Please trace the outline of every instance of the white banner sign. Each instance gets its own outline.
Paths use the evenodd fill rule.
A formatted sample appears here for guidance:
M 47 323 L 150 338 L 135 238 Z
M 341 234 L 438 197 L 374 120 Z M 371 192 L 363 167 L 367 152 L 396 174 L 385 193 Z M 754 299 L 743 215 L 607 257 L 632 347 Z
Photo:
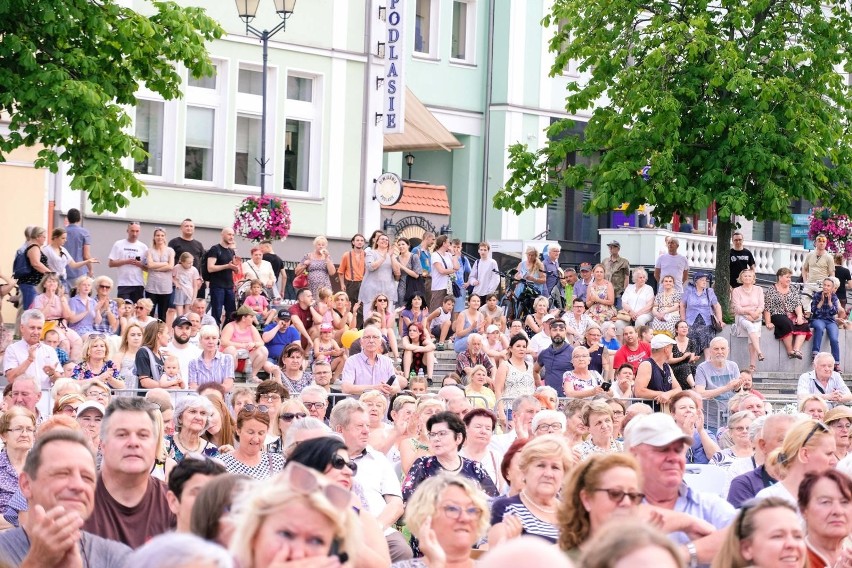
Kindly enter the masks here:
M 404 0 L 388 0 L 386 24 L 387 28 L 387 34 L 385 52 L 385 66 L 383 122 L 383 133 L 404 133 L 404 102 L 405 98 L 403 34 L 403 12 Z

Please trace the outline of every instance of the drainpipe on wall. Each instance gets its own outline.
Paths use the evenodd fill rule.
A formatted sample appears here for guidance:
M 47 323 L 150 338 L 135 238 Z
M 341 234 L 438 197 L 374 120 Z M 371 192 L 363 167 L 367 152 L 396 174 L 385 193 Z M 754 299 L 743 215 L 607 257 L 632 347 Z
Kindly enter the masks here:
M 374 0 L 366 0 L 365 5 L 365 27 L 364 46 L 363 50 L 366 57 L 364 73 L 363 107 L 362 114 L 361 178 L 363 184 L 367 178 L 368 160 L 368 152 L 370 137 L 370 130 L 373 126 L 368 119 L 370 115 L 370 89 L 375 87 L 371 79 L 372 71 L 371 41 L 373 28 L 374 8 L 375 4 Z M 364 231 L 365 215 L 365 201 L 368 189 L 362 185 L 359 198 L 358 225 L 355 232 L 360 232 Z
M 495 7 L 495 0 L 489 0 L 488 7 L 489 12 L 488 19 L 488 45 L 487 54 L 485 114 L 484 119 L 484 132 L 482 186 L 482 201 L 480 227 L 480 241 L 486 241 L 486 227 L 488 192 L 487 188 L 488 178 L 488 168 L 490 145 L 490 113 L 492 101 L 493 83 L 494 31 Z

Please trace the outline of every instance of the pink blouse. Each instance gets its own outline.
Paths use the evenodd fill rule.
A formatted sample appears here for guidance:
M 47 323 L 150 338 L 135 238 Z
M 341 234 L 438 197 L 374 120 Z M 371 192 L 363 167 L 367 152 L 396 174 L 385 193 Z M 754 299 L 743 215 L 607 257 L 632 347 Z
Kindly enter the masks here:
M 737 287 L 732 290 L 731 298 L 734 311 L 736 315 L 742 315 L 746 312 L 751 312 L 756 310 L 760 312 L 764 312 L 764 295 L 763 290 L 760 286 L 753 285 L 750 292 L 746 291 L 744 286 Z

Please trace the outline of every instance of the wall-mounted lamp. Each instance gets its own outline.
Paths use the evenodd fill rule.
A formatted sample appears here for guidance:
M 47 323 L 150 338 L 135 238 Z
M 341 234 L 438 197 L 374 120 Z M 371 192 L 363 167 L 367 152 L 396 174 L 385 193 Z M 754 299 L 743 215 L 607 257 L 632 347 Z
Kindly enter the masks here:
M 392 218 L 386 218 L 383 223 L 383 231 L 388 232 L 395 224 Z
M 383 117 L 384 115 L 381 113 L 375 113 L 375 125 L 377 126 L 382 123 Z
M 384 77 L 378 76 L 376 78 L 376 89 L 378 90 L 383 86 L 385 79 Z
M 447 224 L 440 226 L 440 231 L 439 231 L 441 235 L 451 235 L 453 231 L 452 227 L 448 224 Z
M 378 17 L 380 21 L 386 21 L 387 17 L 387 8 L 381 5 L 378 9 Z
M 377 51 L 376 55 L 381 59 L 385 59 L 385 53 L 386 43 L 384 42 L 377 42 Z
M 412 168 L 415 162 L 415 156 L 409 151 L 404 157 L 406 163 L 408 167 L 408 179 L 411 180 L 412 178 Z

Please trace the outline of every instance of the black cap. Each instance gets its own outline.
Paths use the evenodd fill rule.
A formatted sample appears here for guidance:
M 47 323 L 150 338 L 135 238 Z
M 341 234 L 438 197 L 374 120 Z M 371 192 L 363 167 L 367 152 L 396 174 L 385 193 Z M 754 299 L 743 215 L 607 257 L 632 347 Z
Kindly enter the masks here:
M 291 319 L 291 315 L 288 309 L 284 308 L 280 309 L 279 308 L 277 315 L 278 319 L 284 319 L 288 320 Z
M 191 327 L 191 323 L 186 316 L 179 316 L 177 317 L 176 317 L 172 324 L 173 328 L 179 327 L 185 325 L 190 325 Z

